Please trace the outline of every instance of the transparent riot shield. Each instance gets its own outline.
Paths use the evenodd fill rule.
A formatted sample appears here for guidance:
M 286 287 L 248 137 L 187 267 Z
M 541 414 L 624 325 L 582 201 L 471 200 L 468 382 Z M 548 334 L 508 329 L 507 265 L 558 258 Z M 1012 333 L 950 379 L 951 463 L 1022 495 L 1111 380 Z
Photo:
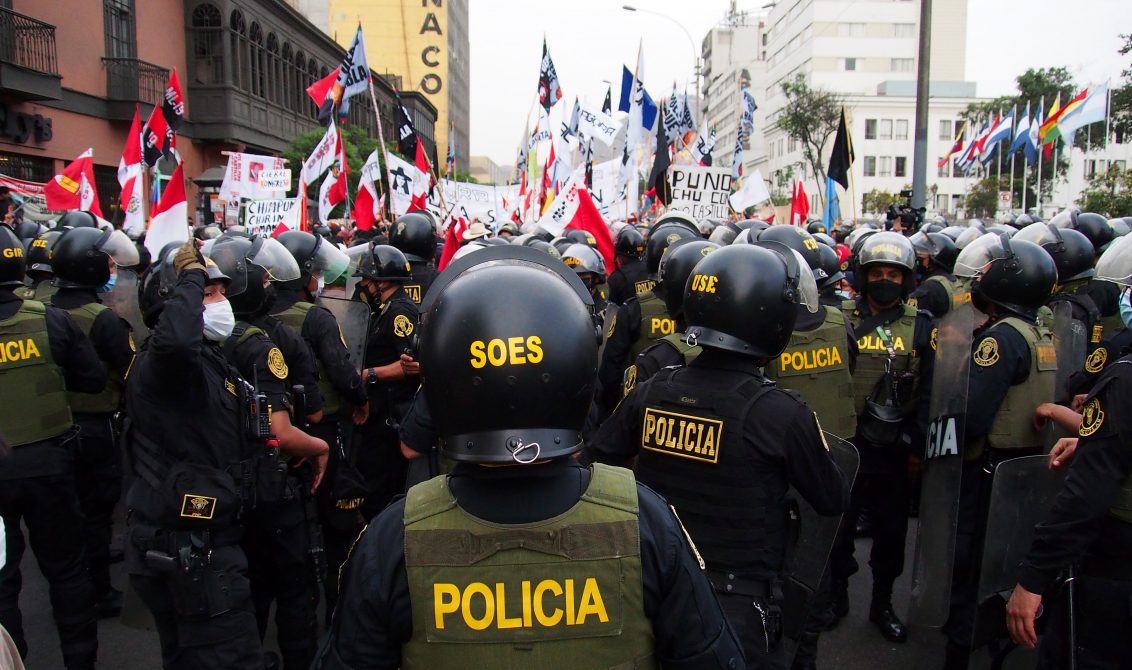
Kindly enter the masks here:
M 371 311 L 369 306 L 359 301 L 337 298 L 322 295 L 317 301 L 319 305 L 329 310 L 336 319 L 344 342 L 355 366 L 360 369 L 363 365 Z
M 989 498 L 986 527 L 979 580 L 975 634 L 976 645 L 988 639 L 1005 635 L 1004 606 L 1017 582 L 1019 566 L 1029 549 L 1035 526 L 1045 517 L 1060 489 L 1062 477 L 1048 469 L 1048 455 L 1035 455 L 1006 460 L 996 466 Z
M 974 307 L 969 303 L 953 308 L 940 320 L 931 334 L 935 352 L 931 390 L 929 426 L 922 472 L 921 497 L 916 535 L 916 546 L 912 572 L 909 622 L 922 626 L 939 627 L 945 623 L 948 613 L 954 556 L 962 466 L 963 442 L 967 401 L 969 368 L 972 355 L 972 338 L 976 316 Z
M 1055 400 L 1062 403 L 1071 400 L 1068 386 L 1071 375 L 1083 369 L 1087 350 L 1087 335 L 1085 331 L 1085 324 L 1073 318 L 1072 303 L 1066 300 L 1060 300 L 1053 305 L 1054 316 L 1052 329 L 1055 349 L 1057 356 L 1057 367 L 1055 391 Z
M 99 296 L 102 302 L 128 323 L 133 330 L 135 342 L 139 343 L 147 337 L 149 332 L 143 321 L 138 298 L 139 278 L 133 270 L 118 268 L 116 282 L 112 290 Z

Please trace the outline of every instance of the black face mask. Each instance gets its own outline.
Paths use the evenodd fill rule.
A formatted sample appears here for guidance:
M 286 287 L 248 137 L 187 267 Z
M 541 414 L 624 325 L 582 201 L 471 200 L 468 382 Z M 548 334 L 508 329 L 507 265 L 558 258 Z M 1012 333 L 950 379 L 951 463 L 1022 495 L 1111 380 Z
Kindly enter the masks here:
M 903 284 L 886 280 L 869 281 L 866 287 L 867 297 L 881 307 L 889 307 L 894 305 L 902 299 L 903 295 Z

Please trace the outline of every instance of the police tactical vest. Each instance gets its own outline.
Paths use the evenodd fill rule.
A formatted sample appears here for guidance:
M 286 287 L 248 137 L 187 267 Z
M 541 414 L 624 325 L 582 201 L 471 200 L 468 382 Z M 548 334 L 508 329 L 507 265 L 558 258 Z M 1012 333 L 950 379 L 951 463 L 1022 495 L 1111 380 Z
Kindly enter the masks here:
M 1027 381 L 1010 387 L 984 440 L 988 446 L 998 449 L 1030 449 L 1043 447 L 1043 436 L 1032 428 L 1034 410 L 1041 404 L 1054 401 L 1057 360 L 1051 334 L 1048 329 L 1030 324 L 1016 317 L 1010 317 L 1001 320 L 991 328 L 1011 327 L 1024 337 L 1031 354 L 1031 367 Z M 976 451 L 981 445 L 979 440 L 975 445 Z
M 639 353 L 665 335 L 676 334 L 676 322 L 669 317 L 664 302 L 651 291 L 637 295 L 637 301 L 640 309 L 641 319 L 638 337 L 630 348 L 629 361 L 634 361 Z
M 689 345 L 684 339 L 684 334 L 670 334 L 660 339 L 672 345 L 683 357 L 685 365 L 692 362 L 702 352 L 702 348 L 697 345 Z
M 118 411 L 124 384 L 116 373 L 103 360 L 103 365 L 107 372 L 107 384 L 102 392 L 95 394 L 68 392 L 68 400 L 72 412 L 77 413 L 100 414 L 110 414 Z M 101 312 L 109 309 L 106 305 L 94 302 L 82 306 L 66 310 L 74 319 L 80 327 L 85 335 L 89 337 L 95 321 Z
M 931 275 L 923 281 L 933 281 L 939 283 L 944 289 L 948 298 L 949 310 L 954 309 L 962 304 L 969 302 L 970 298 L 969 293 L 959 291 L 959 283 L 957 279 L 944 275 Z
M 71 428 L 73 421 L 65 389 L 64 372 L 55 362 L 51 351 L 46 319 L 46 306 L 41 302 L 25 300 L 13 316 L 0 322 L 0 429 L 9 445 L 16 447 L 56 437 Z
M 329 416 L 337 413 L 341 408 L 341 397 L 331 383 L 321 357 L 315 356 L 319 378 L 318 387 L 323 400 L 323 409 L 324 415 Z M 287 309 L 273 315 L 284 325 L 290 328 L 301 337 L 303 326 L 308 313 L 316 306 L 312 303 L 297 301 Z M 313 355 L 315 349 L 311 347 Z
M 1132 472 L 1123 481 L 1117 496 L 1109 510 L 1109 515 L 1126 523 L 1132 524 Z M 1119 365 L 1132 365 L 1132 361 L 1123 359 L 1109 366 L 1089 394 L 1089 399 L 1095 398 L 1103 388 L 1115 377 Z M 1123 448 L 1129 448 L 1126 443 Z
M 655 668 L 653 627 L 645 615 L 636 485 L 631 471 L 594 464 L 590 484 L 576 505 L 558 517 L 533 523 L 503 525 L 480 520 L 459 508 L 443 475 L 410 488 L 405 503 L 405 563 L 412 608 L 413 636 L 402 648 L 402 668 L 571 668 Z
M 866 399 L 873 394 L 877 383 L 885 373 L 885 364 L 888 357 L 887 347 L 881 334 L 875 328 L 868 332 L 857 331 L 859 352 L 853 377 L 853 391 L 855 406 L 855 412 L 859 417 L 865 409 Z M 886 326 L 891 332 L 891 339 L 895 355 L 892 369 L 894 373 L 910 372 L 917 378 L 919 373 L 914 346 L 915 325 L 917 309 L 905 303 L 901 317 Z M 859 316 L 853 317 L 858 305 L 853 300 L 842 302 L 842 311 L 856 328 L 863 319 Z
M 853 379 L 849 367 L 849 353 L 844 315 L 834 307 L 825 307 L 827 317 L 819 328 L 809 331 L 794 330 L 786 348 L 778 357 L 771 359 L 765 368 L 766 375 L 782 387 L 798 392 L 817 415 L 823 429 L 845 439 L 851 438 L 856 432 L 857 416 L 853 400 Z
M 638 456 L 637 474 L 641 482 L 655 489 L 674 506 L 710 570 L 727 570 L 755 579 L 772 579 L 781 569 L 786 538 L 784 497 L 788 486 L 782 470 L 759 460 L 746 432 L 747 418 L 756 402 L 775 386 L 753 372 L 686 367 L 664 369 L 654 376 L 645 390 L 641 420 L 641 449 Z

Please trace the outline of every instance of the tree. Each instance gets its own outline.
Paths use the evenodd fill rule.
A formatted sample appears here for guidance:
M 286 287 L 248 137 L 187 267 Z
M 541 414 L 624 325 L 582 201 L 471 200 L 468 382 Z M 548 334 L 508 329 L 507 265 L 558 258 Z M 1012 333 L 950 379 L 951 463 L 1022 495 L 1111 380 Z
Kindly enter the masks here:
M 1110 166 L 1109 170 L 1103 173 L 1098 172 L 1090 178 L 1088 187 L 1081 193 L 1077 202 L 1083 211 L 1097 212 L 1109 216 L 1118 216 L 1132 211 L 1132 169 L 1122 170 L 1116 167 Z
M 1132 138 L 1132 64 L 1120 73 L 1124 80 L 1124 85 L 1112 89 L 1110 107 L 1111 128 L 1119 143 Z M 1126 56 L 1132 55 L 1132 34 L 1121 34 L 1121 39 L 1125 41 L 1119 51 L 1119 55 Z
M 862 196 L 862 208 L 865 213 L 883 214 L 891 205 L 900 201 L 900 197 L 896 194 L 879 189 L 873 189 Z
M 1001 190 L 1006 190 L 1009 186 L 1009 179 L 1005 178 L 1000 179 L 993 176 L 987 176 L 979 181 L 968 191 L 966 199 L 966 209 L 968 216 L 977 217 L 993 217 L 998 209 L 998 195 Z
M 803 75 L 799 74 L 792 80 L 784 81 L 781 86 L 787 102 L 779 114 L 776 124 L 791 138 L 801 143 L 803 156 L 815 175 L 817 183 L 824 186 L 826 177 L 825 168 L 823 164 L 825 147 L 837 130 L 843 105 L 843 97 L 824 89 L 810 87 Z M 824 204 L 824 191 L 819 188 L 819 196 Z
M 349 169 L 347 192 L 351 201 L 357 192 L 361 171 L 366 159 L 378 146 L 378 139 L 369 136 L 365 128 L 352 124 L 343 124 L 339 126 L 346 149 L 346 156 Z M 297 136 L 283 154 L 288 161 L 288 166 L 292 172 L 292 189 L 297 187 L 300 169 L 303 163 L 317 144 L 325 136 L 325 128 L 316 128 Z M 307 197 L 317 200 L 322 178 L 307 185 Z M 393 144 L 387 141 L 386 146 L 388 151 L 393 151 Z M 382 171 L 384 175 L 384 160 L 381 156 Z

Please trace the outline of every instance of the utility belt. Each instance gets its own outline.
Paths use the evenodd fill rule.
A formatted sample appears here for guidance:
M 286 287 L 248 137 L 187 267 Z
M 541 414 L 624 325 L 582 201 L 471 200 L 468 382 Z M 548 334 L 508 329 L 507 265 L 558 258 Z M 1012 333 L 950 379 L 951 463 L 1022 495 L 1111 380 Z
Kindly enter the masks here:
M 144 554 L 146 568 L 167 578 L 173 606 L 179 618 L 190 621 L 209 619 L 223 614 L 240 605 L 238 590 L 231 588 L 231 575 L 213 564 L 213 549 L 237 545 L 243 534 L 239 526 L 217 529 L 204 529 L 189 531 L 172 531 L 143 524 L 133 524 L 130 530 L 131 542 Z
M 772 653 L 781 643 L 784 630 L 783 604 L 785 600 L 781 582 L 776 579 L 768 580 L 747 578 L 733 573 L 706 569 L 705 573 L 714 590 L 719 594 L 743 596 L 748 599 L 761 622 L 766 653 Z M 740 631 L 740 637 L 744 636 L 745 631 Z

